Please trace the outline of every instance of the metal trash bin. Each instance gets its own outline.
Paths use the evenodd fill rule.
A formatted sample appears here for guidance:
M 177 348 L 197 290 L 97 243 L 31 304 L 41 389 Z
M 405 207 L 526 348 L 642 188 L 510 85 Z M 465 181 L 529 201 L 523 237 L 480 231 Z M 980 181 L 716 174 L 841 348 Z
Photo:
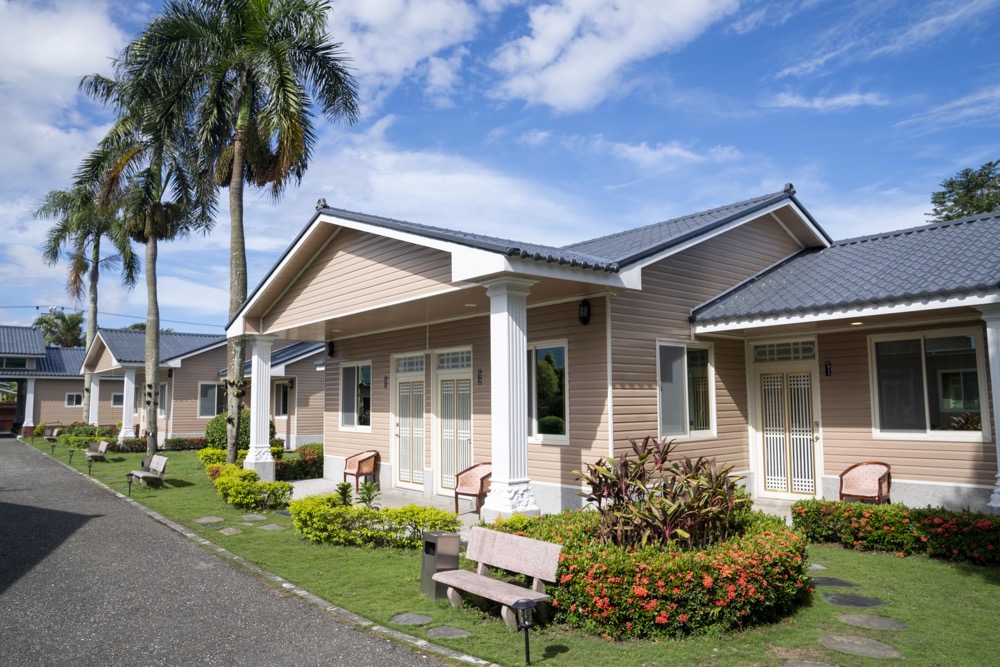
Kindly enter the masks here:
M 459 569 L 459 554 L 460 536 L 456 533 L 433 531 L 423 531 L 423 547 L 421 585 L 421 592 L 430 599 L 434 600 L 446 597 L 446 586 L 435 581 L 431 578 L 437 572 Z

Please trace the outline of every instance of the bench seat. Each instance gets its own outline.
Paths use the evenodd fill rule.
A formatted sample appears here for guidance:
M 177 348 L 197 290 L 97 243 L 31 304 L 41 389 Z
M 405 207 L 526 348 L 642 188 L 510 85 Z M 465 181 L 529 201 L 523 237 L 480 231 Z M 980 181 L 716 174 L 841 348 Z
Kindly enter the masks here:
M 509 606 L 522 599 L 531 599 L 537 603 L 546 602 L 551 599 L 550 595 L 532 590 L 513 584 L 482 575 L 466 570 L 451 570 L 433 574 L 433 580 L 451 587 L 498 602 L 502 605 Z

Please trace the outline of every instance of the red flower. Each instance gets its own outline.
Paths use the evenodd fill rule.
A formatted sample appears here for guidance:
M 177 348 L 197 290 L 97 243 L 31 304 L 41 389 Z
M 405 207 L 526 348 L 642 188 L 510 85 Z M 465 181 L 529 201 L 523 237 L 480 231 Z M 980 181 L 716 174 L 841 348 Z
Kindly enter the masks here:
M 713 578 L 710 576 L 706 574 L 703 579 L 703 584 L 705 588 L 711 588 L 714 582 Z

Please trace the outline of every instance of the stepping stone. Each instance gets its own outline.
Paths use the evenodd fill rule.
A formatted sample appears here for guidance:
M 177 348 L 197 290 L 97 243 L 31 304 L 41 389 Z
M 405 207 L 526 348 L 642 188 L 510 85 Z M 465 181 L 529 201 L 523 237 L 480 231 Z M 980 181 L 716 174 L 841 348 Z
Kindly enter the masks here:
M 844 614 L 837 617 L 841 622 L 863 628 L 885 630 L 904 630 L 908 627 L 901 622 L 891 618 L 872 615 L 860 614 Z
M 414 625 L 424 625 L 431 622 L 433 619 L 428 616 L 411 613 L 403 613 L 397 615 L 390 619 L 390 623 L 407 626 Z
M 882 659 L 895 658 L 901 658 L 902 654 L 892 647 L 879 641 L 857 637 L 833 636 L 824 636 L 819 639 L 820 643 L 827 648 L 849 654 Z
M 220 523 L 224 521 L 223 517 L 212 516 L 208 516 L 195 519 L 195 522 L 203 524 Z
M 244 521 L 264 521 L 267 517 L 262 515 L 256 514 L 249 514 L 242 517 Z
M 238 528 L 227 527 L 220 530 L 219 532 L 224 535 L 230 536 L 240 534 L 241 532 Z
M 790 660 L 782 663 L 782 667 L 837 667 L 834 665 L 810 661 Z
M 284 516 L 291 516 L 290 512 L 289 510 L 281 509 L 283 510 L 278 510 L 277 509 L 276 514 Z
M 837 606 L 867 608 L 884 605 L 884 601 L 880 599 L 850 594 L 844 594 L 824 592 L 823 597 L 826 601 Z
M 443 626 L 430 629 L 425 633 L 429 638 L 436 639 L 444 638 L 447 639 L 453 639 L 469 637 L 470 633 L 459 629 Z
M 857 587 L 858 585 L 854 583 L 841 579 L 833 577 L 816 577 L 812 580 L 817 586 L 838 587 Z
M 260 530 L 271 531 L 282 531 L 286 527 L 275 524 L 268 524 L 266 525 L 260 526 Z
M 827 570 L 827 567 L 823 565 L 819 564 L 811 564 L 808 566 L 808 570 L 813 571 L 818 571 Z

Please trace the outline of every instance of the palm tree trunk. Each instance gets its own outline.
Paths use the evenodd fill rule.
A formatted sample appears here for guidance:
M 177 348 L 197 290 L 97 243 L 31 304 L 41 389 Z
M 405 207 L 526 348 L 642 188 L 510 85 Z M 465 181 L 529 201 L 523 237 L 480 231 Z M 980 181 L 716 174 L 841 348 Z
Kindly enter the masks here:
M 146 409 L 145 422 L 145 429 L 147 440 L 147 456 L 156 454 L 158 443 L 157 423 L 159 378 L 159 315 L 157 290 L 156 264 L 158 251 L 156 233 L 149 233 L 146 242 L 146 275 L 147 297 L 147 315 L 145 335 L 145 375 L 144 392 Z
M 88 351 L 96 335 L 99 267 L 100 257 L 100 234 L 95 234 L 93 238 L 92 253 L 89 270 L 88 305 L 86 339 L 86 347 Z M 90 416 L 91 394 L 93 374 L 87 371 L 84 378 L 83 405 L 83 422 L 88 424 Z
M 244 160 L 241 130 L 237 129 L 234 136 L 234 153 L 229 198 L 231 221 L 230 260 L 230 291 L 229 314 L 230 320 L 243 305 L 247 294 L 247 275 L 245 242 L 243 218 Z M 227 347 L 228 359 L 227 380 L 227 463 L 236 463 L 242 398 L 245 393 L 244 375 L 245 345 L 243 339 L 229 339 Z

